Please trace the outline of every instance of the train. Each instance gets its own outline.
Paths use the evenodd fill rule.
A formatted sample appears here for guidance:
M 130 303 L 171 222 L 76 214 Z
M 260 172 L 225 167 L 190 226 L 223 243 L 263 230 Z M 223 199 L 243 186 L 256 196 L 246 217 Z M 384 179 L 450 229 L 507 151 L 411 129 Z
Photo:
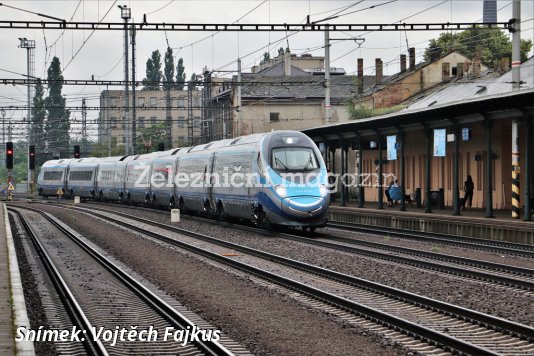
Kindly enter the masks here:
M 223 220 L 230 219 L 246 220 L 267 229 L 277 226 L 290 227 L 313 231 L 319 227 L 324 227 L 327 221 L 330 198 L 328 175 L 321 153 L 314 142 L 306 135 L 297 131 L 282 130 L 267 133 L 255 134 L 198 145 L 144 154 L 99 158 L 61 159 L 48 161 L 43 164 L 38 179 L 38 194 L 43 197 L 63 195 L 68 198 L 78 196 L 83 200 L 107 201 L 135 205 L 142 205 L 158 208 L 177 208 L 184 212 L 200 213 Z

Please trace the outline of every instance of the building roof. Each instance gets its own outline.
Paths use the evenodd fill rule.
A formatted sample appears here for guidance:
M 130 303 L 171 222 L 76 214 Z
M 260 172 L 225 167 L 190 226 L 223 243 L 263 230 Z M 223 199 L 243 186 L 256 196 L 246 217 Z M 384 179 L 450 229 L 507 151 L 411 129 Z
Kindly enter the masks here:
M 492 95 L 506 93 L 512 91 L 512 71 L 510 71 L 497 78 L 490 78 L 478 80 L 468 83 L 448 83 L 429 95 L 426 95 L 407 107 L 405 110 L 413 110 L 425 108 L 432 106 L 445 104 L 463 100 L 468 101 L 477 98 Z M 520 65 L 521 73 L 522 89 L 534 88 L 534 57 L 531 58 Z

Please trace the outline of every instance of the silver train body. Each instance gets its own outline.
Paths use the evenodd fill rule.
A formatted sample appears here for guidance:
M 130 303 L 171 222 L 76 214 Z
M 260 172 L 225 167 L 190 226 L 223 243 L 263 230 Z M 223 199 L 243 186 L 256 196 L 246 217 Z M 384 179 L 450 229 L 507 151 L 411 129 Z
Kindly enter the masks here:
M 67 197 L 80 196 L 83 200 L 92 199 L 158 207 L 175 207 L 185 211 L 202 212 L 222 219 L 235 218 L 254 221 L 260 226 L 277 225 L 308 228 L 322 227 L 326 224 L 329 205 L 328 176 L 322 157 L 314 142 L 302 133 L 293 131 L 276 131 L 271 133 L 257 134 L 213 142 L 201 145 L 133 156 L 55 160 L 45 162 L 38 178 L 40 196 L 55 196 L 61 188 Z

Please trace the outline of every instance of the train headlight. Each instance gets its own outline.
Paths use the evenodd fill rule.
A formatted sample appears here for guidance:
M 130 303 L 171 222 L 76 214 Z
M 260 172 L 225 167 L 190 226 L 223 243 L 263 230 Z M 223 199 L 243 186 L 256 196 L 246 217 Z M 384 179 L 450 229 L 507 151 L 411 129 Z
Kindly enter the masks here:
M 287 195 L 287 191 L 285 187 L 281 185 L 276 185 L 274 188 L 277 195 L 278 195 L 282 198 L 285 198 Z
M 328 187 L 326 185 L 322 184 L 319 189 L 321 196 L 323 196 L 323 197 L 327 195 L 328 191 Z

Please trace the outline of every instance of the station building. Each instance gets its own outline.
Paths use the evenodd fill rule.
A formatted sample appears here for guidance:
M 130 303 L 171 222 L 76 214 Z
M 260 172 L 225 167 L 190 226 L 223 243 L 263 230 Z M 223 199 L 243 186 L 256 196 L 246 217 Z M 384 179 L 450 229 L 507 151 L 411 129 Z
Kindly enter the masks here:
M 398 179 L 406 194 L 424 206 L 429 202 L 431 207 L 453 207 L 455 185 L 459 191 L 459 196 L 463 198 L 463 188 L 467 175 L 471 175 L 474 181 L 473 207 L 486 209 L 486 216 L 493 216 L 493 209 L 511 209 L 512 193 L 512 121 L 519 122 L 521 205 L 527 201 L 525 194 L 529 197 L 534 196 L 534 182 L 531 171 L 533 160 L 534 144 L 531 127 L 534 114 L 534 57 L 521 65 L 521 90 L 512 91 L 512 73 L 508 72 L 498 77 L 489 77 L 467 82 L 453 82 L 436 87 L 432 92 L 428 92 L 403 110 L 395 113 L 343 123 L 320 126 L 302 131 L 315 140 L 323 150 L 329 170 L 340 174 L 349 173 L 358 177 L 360 173 L 380 176 L 384 179 L 380 188 L 376 178 L 370 186 L 339 189 L 336 197 L 343 206 L 347 201 L 362 207 L 369 201 L 381 207 L 385 199 L 384 188 L 388 186 L 390 180 Z M 441 148 L 443 156 L 435 156 L 436 143 L 434 139 L 435 130 L 444 130 L 444 141 Z M 394 136 L 397 159 L 388 159 L 387 136 Z

